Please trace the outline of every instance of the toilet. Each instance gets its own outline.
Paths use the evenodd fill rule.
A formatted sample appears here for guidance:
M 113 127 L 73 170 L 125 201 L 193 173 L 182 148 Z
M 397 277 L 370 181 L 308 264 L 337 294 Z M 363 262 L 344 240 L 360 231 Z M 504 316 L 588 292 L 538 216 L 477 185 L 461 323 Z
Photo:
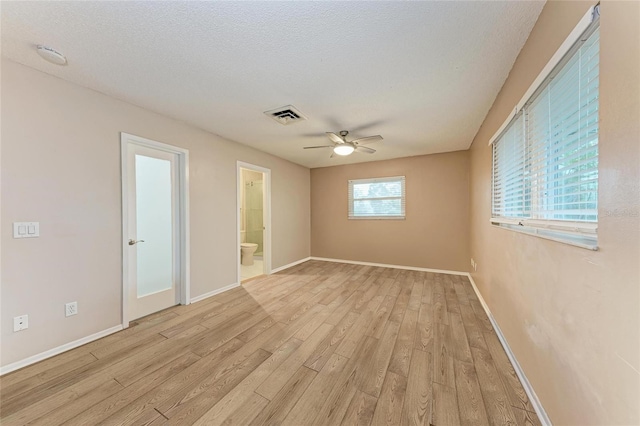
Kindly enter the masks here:
M 241 264 L 246 266 L 250 266 L 254 264 L 253 256 L 259 245 L 255 243 L 246 243 L 246 231 L 242 230 L 240 233 L 241 241 L 240 247 L 241 251 Z
M 247 266 L 253 265 L 254 263 L 253 255 L 258 248 L 258 244 L 252 243 L 241 243 L 241 264 Z

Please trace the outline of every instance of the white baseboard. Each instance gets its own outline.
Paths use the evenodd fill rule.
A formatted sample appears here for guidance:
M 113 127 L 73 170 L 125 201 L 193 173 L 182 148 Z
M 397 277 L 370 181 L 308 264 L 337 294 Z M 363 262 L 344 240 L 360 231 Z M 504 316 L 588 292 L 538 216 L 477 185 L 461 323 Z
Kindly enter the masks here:
M 43 352 L 5 366 L 0 367 L 0 376 L 35 363 L 46 359 L 88 343 L 114 333 L 123 329 L 123 325 L 118 325 L 105 330 L 104 330 L 74 341 Z
M 525 391 L 535 410 L 542 425 L 547 426 L 553 426 L 539 399 L 512 351 L 509 346 L 506 339 L 475 283 L 471 275 L 467 274 L 468 277 L 476 294 L 496 333 L 507 355 L 513 366 L 516 373 L 522 384 Z
M 307 257 L 302 259 L 301 259 L 285 265 L 271 270 L 271 273 L 276 273 L 281 271 L 292 267 L 305 262 L 311 260 L 311 257 Z
M 196 297 L 192 298 L 191 299 L 190 303 L 194 303 L 219 294 L 240 286 L 240 284 L 238 283 L 234 283 L 229 285 L 206 293 Z
M 312 256 L 309 260 L 314 260 L 331 262 L 353 264 L 371 266 L 400 269 L 418 271 L 430 272 L 464 276 L 468 276 L 467 272 L 456 271 L 425 268 L 408 266 L 368 262 L 339 259 L 316 257 Z

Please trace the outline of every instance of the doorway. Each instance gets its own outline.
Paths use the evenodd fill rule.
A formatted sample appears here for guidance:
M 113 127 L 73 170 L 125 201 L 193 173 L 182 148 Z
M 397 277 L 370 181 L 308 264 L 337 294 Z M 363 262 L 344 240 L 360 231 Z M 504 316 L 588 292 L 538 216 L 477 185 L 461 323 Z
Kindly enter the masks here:
M 243 162 L 237 162 L 237 207 L 238 241 L 238 283 L 260 275 L 269 274 L 271 270 L 270 195 L 271 170 L 266 168 Z
M 189 304 L 188 179 L 188 151 L 183 149 L 132 135 L 121 133 L 122 161 L 122 182 L 123 232 L 122 236 L 123 258 L 123 327 L 127 327 L 130 321 L 178 304 Z

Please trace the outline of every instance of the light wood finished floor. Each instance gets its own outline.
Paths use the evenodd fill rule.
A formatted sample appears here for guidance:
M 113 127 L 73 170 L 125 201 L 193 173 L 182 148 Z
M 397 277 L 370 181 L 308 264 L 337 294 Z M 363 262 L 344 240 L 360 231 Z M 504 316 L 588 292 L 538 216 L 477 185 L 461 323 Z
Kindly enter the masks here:
M 280 273 L 252 280 L 238 288 L 188 306 L 177 306 L 138 321 L 130 328 L 0 378 L 2 425 L 41 424 L 104 425 L 191 425 L 263 425 L 419 425 L 539 425 L 539 421 L 467 278 L 458 276 L 315 261 L 309 261 Z

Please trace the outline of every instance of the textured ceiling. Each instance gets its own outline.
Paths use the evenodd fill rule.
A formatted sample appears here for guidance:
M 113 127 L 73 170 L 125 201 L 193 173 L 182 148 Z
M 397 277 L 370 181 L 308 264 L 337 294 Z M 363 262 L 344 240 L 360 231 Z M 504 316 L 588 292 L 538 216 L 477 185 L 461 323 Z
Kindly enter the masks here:
M 2 2 L 2 54 L 9 59 L 185 122 L 308 167 L 317 167 L 467 149 L 509 72 L 545 2 L 536 1 L 404 2 Z M 325 145 L 324 131 L 350 130 L 352 138 L 380 134 L 385 142 L 369 145 L 379 151 L 372 155 L 355 153 L 349 157 L 329 159 L 330 150 L 302 150 L 303 145 Z M 265 116 L 262 112 L 292 103 L 308 116 L 309 120 L 284 127 Z M 63 67 L 47 63 L 36 54 L 34 44 L 45 44 L 60 50 L 68 57 L 68 65 Z

